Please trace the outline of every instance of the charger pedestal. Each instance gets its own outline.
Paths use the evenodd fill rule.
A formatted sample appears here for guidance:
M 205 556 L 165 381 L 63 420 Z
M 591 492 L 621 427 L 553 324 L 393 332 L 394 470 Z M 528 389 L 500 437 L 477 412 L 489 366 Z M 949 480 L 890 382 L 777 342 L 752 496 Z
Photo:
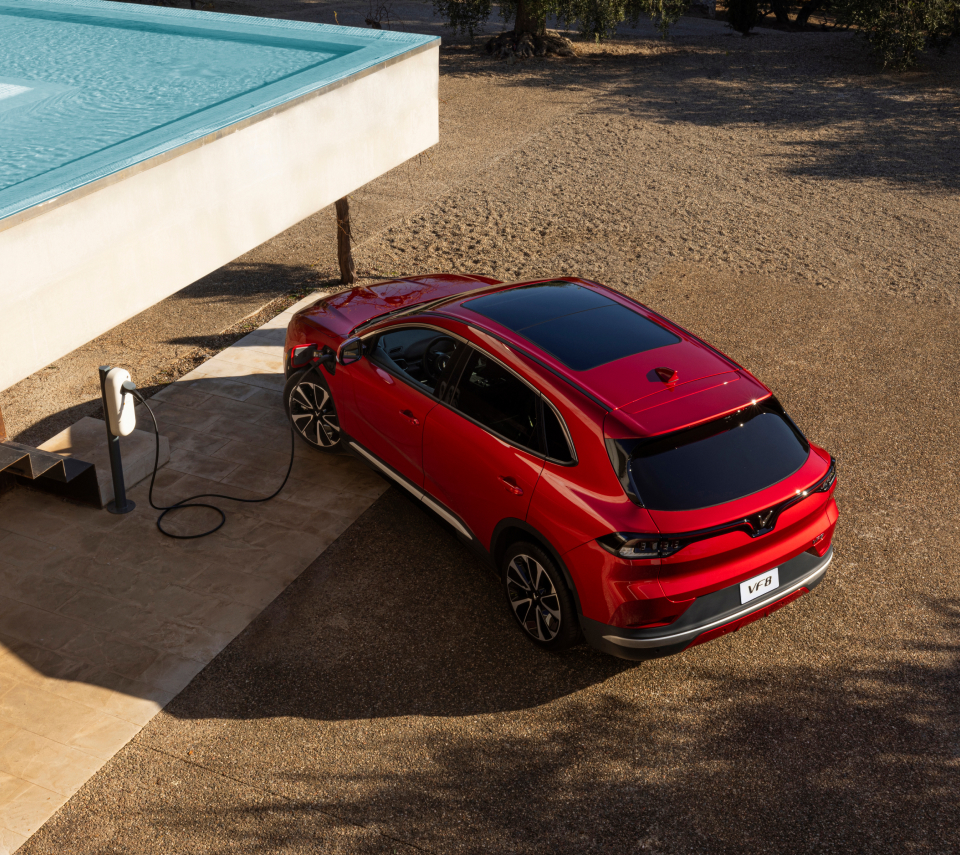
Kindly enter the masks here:
M 100 375 L 104 422 L 106 427 L 109 455 L 114 492 L 114 499 L 106 504 L 106 511 L 115 514 L 125 514 L 135 509 L 135 503 L 126 496 L 120 447 L 120 437 L 114 434 L 111 428 L 111 423 L 107 397 L 106 382 L 107 376 L 111 370 L 111 366 L 100 366 L 99 371 Z

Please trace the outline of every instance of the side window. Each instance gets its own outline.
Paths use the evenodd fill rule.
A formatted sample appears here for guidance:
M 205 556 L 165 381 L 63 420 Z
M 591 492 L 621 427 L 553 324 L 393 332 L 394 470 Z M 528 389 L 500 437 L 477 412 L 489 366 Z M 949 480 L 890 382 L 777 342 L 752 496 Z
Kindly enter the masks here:
M 563 463 L 571 463 L 575 461 L 565 433 L 558 416 L 551 406 L 544 402 L 543 409 L 544 431 L 547 457 Z
M 453 407 L 492 431 L 519 445 L 539 451 L 539 395 L 528 386 L 494 360 L 480 351 L 472 348 L 452 399 Z
M 439 395 L 437 388 L 446 373 L 452 368 L 463 345 L 460 340 L 444 334 L 435 329 L 419 327 L 405 327 L 384 332 L 366 345 L 368 356 L 372 362 L 409 380 L 429 393 Z

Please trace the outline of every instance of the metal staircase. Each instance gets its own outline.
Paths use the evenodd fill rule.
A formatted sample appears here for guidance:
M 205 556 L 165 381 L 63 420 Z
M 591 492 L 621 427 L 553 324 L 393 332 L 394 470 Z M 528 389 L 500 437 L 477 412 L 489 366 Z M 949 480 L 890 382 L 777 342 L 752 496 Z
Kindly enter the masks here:
M 41 450 L 12 441 L 0 441 L 0 476 L 6 474 L 14 477 L 16 482 L 75 501 L 100 507 L 100 496 L 95 466 L 71 457 Z

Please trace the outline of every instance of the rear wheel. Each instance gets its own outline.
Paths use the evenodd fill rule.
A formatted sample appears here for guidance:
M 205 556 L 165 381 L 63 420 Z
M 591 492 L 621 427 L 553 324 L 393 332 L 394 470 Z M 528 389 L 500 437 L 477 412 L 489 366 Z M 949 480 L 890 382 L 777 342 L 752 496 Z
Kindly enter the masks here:
M 558 567 L 542 548 L 532 543 L 520 542 L 509 548 L 503 559 L 502 570 L 508 602 L 515 617 L 529 639 L 541 647 L 551 650 L 561 650 L 576 644 L 580 638 L 580 627 L 573 598 Z
M 284 388 L 283 395 L 285 409 L 296 433 L 313 448 L 330 453 L 337 453 L 343 450 L 342 436 L 337 411 L 332 394 L 326 381 L 318 370 L 297 372 L 289 377 Z

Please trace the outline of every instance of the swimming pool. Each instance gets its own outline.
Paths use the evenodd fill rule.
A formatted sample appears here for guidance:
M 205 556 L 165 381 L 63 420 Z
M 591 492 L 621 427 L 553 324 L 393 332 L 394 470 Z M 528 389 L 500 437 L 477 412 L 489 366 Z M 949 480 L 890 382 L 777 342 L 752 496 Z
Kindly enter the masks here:
M 427 36 L 242 17 L 92 0 L 0 0 L 0 220 L 79 186 L 235 124 L 437 39 Z
M 434 145 L 439 139 L 439 41 L 437 37 L 94 0 L 0 0 L 0 389 L 4 389 Z

